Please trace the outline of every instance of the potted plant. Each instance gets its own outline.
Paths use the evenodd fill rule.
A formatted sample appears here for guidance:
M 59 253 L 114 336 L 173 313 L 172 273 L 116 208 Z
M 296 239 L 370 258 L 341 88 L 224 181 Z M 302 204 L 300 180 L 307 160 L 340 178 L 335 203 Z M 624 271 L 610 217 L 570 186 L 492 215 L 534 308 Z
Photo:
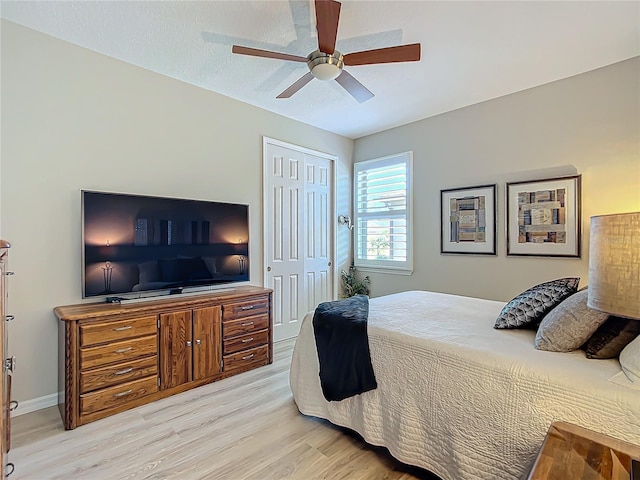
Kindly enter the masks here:
M 344 269 L 341 273 L 343 290 L 342 298 L 348 298 L 360 294 L 369 295 L 369 289 L 370 279 L 368 275 L 359 280 L 356 274 L 356 267 L 352 263 L 347 272 Z

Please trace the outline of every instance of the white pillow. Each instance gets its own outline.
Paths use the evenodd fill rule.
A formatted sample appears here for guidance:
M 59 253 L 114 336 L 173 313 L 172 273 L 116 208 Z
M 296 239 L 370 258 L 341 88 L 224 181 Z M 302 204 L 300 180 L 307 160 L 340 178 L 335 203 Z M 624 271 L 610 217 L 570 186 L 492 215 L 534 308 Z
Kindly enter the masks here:
M 619 357 L 619 361 L 623 371 L 629 380 L 636 386 L 640 386 L 640 334 L 622 350 Z

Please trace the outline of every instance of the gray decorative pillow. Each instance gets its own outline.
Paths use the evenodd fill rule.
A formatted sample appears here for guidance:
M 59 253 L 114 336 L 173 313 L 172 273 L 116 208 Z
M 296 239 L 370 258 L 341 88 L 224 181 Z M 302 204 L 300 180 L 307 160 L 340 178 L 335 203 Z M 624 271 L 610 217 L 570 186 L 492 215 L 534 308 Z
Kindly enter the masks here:
M 580 278 L 578 277 L 569 277 L 539 284 L 525 291 L 514 298 L 503 308 L 494 325 L 494 328 L 502 329 L 517 328 L 536 328 L 538 324 L 542 319 L 550 310 L 572 294 L 576 292 Z
M 607 319 L 610 315 L 592 309 L 587 306 L 588 289 L 583 289 L 567 298 L 554 308 L 543 318 L 538 329 L 535 340 L 535 348 L 540 350 L 556 352 L 569 352 L 580 348 Z
M 605 323 L 599 327 L 583 347 L 586 352 L 586 357 L 594 359 L 605 359 L 618 357 L 621 351 L 640 334 L 640 321 L 618 317 L 611 315 Z

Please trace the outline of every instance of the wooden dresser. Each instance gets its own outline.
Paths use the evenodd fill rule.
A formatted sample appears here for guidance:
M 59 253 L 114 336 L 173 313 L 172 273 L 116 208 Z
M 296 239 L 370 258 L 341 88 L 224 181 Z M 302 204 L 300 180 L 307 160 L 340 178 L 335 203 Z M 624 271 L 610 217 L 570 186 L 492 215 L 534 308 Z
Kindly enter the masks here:
M 54 311 L 60 320 L 60 333 L 65 353 L 60 364 L 61 376 L 64 380 L 64 399 L 59 402 L 65 428 L 70 429 L 107 416 L 270 363 L 273 359 L 273 330 L 271 290 L 254 287 L 241 287 L 222 291 L 190 296 L 168 296 L 157 300 L 132 302 L 119 304 L 93 303 L 57 307 Z
M 12 320 L 13 316 L 7 314 L 6 310 L 8 289 L 6 279 L 12 272 L 7 271 L 8 265 L 8 252 L 11 244 L 1 239 L 0 241 L 0 356 L 2 363 L 2 380 L 0 383 L 0 395 L 2 407 L 2 414 L 0 417 L 0 478 L 4 478 L 12 473 L 14 469 L 14 465 L 8 461 L 8 453 L 10 449 L 10 435 L 11 431 L 10 424 L 11 419 L 10 412 L 17 407 L 17 402 L 11 401 L 11 383 L 13 371 L 15 363 L 15 357 L 11 357 L 7 358 L 8 335 L 6 326 L 6 322 Z

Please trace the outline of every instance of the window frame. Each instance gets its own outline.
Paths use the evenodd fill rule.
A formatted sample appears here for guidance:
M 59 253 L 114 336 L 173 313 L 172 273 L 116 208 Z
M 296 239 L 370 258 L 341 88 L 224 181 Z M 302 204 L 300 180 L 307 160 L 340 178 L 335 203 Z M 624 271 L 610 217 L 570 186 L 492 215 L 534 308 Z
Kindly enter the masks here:
M 353 190 L 354 228 L 353 235 L 354 247 L 353 251 L 354 265 L 361 270 L 365 271 L 405 275 L 411 275 L 413 270 L 413 150 L 354 163 L 353 178 Z M 364 215 L 359 211 L 358 200 L 358 174 L 369 169 L 401 164 L 405 164 L 406 172 L 405 195 L 406 203 L 406 208 L 401 216 L 406 222 L 406 261 L 382 259 L 373 260 L 358 257 L 358 245 L 360 241 L 360 218 L 376 216 L 370 214 Z M 393 210 L 382 212 L 379 216 L 389 218 L 389 213 L 396 217 L 399 211 Z

